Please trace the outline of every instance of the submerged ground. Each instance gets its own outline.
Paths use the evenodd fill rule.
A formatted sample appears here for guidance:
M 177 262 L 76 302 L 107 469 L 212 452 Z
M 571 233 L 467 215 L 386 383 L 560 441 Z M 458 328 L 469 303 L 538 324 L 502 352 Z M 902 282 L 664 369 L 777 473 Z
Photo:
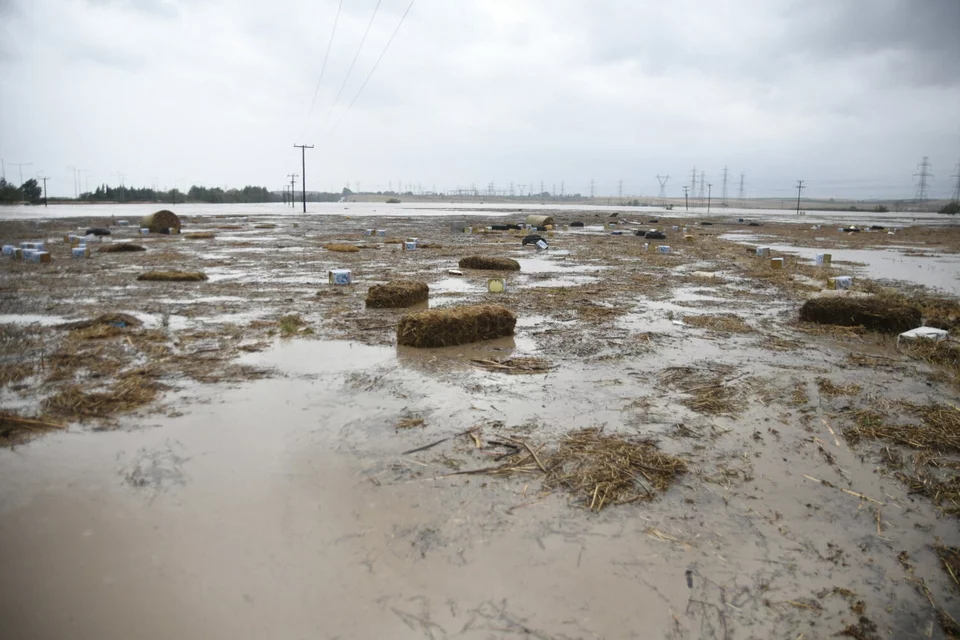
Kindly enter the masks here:
M 0 628 L 4 637 L 563 638 L 936 638 L 947 637 L 959 615 L 960 418 L 956 359 L 896 344 L 896 335 L 798 322 L 798 308 L 836 275 L 854 275 L 854 295 L 877 294 L 921 307 L 925 319 L 946 327 L 958 322 L 959 228 L 921 226 L 857 233 L 773 221 L 754 228 L 730 219 L 671 218 L 648 224 L 648 215 L 562 211 L 556 223 L 585 222 L 547 238 L 551 248 L 541 253 L 510 231 L 454 233 L 451 217 L 207 216 L 184 220 L 184 236 L 136 236 L 136 228 L 114 225 L 105 246 L 129 239 L 147 251 L 94 254 L 73 260 L 61 236 L 111 219 L 52 219 L 2 223 L 3 243 L 51 239 L 53 263 L 0 262 L 0 404 L 4 412 L 0 458 Z M 475 303 L 501 303 L 517 314 L 516 336 L 459 347 L 416 349 L 395 346 L 395 323 L 407 310 L 365 309 L 368 286 L 398 278 L 428 282 L 431 309 Z M 639 467 L 626 505 L 555 479 L 574 443 L 590 428 L 683 465 L 672 478 Z M 449 274 L 468 254 L 518 259 L 520 272 Z M 149 270 L 203 271 L 206 281 L 145 283 L 136 277 Z M 352 287 L 328 285 L 331 268 L 352 269 Z M 502 224 L 511 217 L 472 211 L 470 225 Z M 777 271 L 751 245 L 770 247 L 786 266 Z M 646 242 L 633 231 L 664 228 L 667 240 Z M 506 277 L 506 293 L 487 293 L 489 277 Z M 813 253 L 833 253 L 833 268 L 816 268 Z M 396 242 L 413 236 L 422 248 L 403 252 Z M 334 243 L 361 247 L 347 254 L 323 248 Z M 624 453 L 603 459 L 622 467 Z

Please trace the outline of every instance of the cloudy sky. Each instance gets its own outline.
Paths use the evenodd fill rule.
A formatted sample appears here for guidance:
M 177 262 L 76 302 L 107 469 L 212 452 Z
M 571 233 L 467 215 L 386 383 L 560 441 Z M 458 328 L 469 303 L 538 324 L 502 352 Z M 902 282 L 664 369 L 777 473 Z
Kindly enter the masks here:
M 548 190 L 588 193 L 593 178 L 597 195 L 615 194 L 622 180 L 624 194 L 656 194 L 658 175 L 670 175 L 666 193 L 679 197 L 695 166 L 720 195 L 723 167 L 729 167 L 729 196 L 735 197 L 743 171 L 748 195 L 789 196 L 798 177 L 807 181 L 809 196 L 913 197 L 917 164 L 927 155 L 932 165 L 931 197 L 950 195 L 960 151 L 960 0 L 414 0 L 256 0 L 0 0 L 0 151 L 8 178 L 31 175 L 45 171 L 53 195 L 73 195 L 72 167 L 88 170 L 81 181 L 117 183 L 122 172 L 128 185 L 172 187 L 257 184 L 280 189 L 286 173 L 300 172 L 299 142 L 316 144 L 307 154 L 308 188 L 396 189 L 398 182 L 436 189 L 540 184 Z M 311 110 L 327 47 L 331 52 Z M 399 24 L 400 28 L 373 74 L 369 75 Z

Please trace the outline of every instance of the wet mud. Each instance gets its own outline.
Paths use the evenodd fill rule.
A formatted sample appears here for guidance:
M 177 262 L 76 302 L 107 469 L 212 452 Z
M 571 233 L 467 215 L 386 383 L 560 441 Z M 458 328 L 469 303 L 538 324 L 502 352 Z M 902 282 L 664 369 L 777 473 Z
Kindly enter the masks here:
M 957 516 L 903 480 L 886 461 L 894 449 L 910 456 L 911 448 L 844 437 L 864 409 L 907 417 L 902 403 L 956 405 L 959 387 L 943 368 L 902 355 L 887 335 L 815 331 L 796 322 L 798 305 L 830 276 L 792 258 L 786 279 L 769 271 L 723 228 L 697 229 L 694 243 L 667 231 L 672 254 L 655 254 L 633 235 L 610 236 L 599 213 L 559 213 L 558 223 L 587 219 L 586 231 L 556 232 L 542 254 L 510 233 L 454 234 L 446 218 L 269 217 L 276 229 L 255 229 L 255 216 L 187 219 L 184 231 L 215 231 L 213 240 L 140 237 L 148 251 L 71 260 L 61 242 L 50 265 L 0 262 L 4 410 L 61 421 L 67 428 L 29 436 L 0 451 L 0 629 L 5 637 L 139 638 L 719 638 L 830 637 L 858 624 L 882 638 L 948 638 L 944 615 L 960 618 L 960 591 L 940 562 L 935 545 L 960 546 Z M 686 462 L 686 472 L 652 500 L 591 510 L 575 494 L 545 488 L 539 469 L 500 474 L 472 473 L 496 464 L 506 442 L 524 442 L 547 458 L 568 433 L 589 427 L 648 441 Z M 403 311 L 364 308 L 367 286 L 398 278 L 424 280 L 431 288 L 429 307 L 495 302 L 512 309 L 519 319 L 514 337 L 441 349 L 397 347 L 393 331 Z M 48 401 L 73 385 L 84 399 L 132 380 L 155 391 L 101 415 Z M 519 259 L 504 294 L 487 293 L 488 272 L 447 273 L 464 254 Z M 5 241 L 61 237 L 82 221 L 4 222 Z M 109 312 L 131 313 L 144 324 L 79 334 L 56 326 Z M 153 267 L 204 271 L 210 279 L 197 283 L 137 283 L 136 275 Z M 362 233 L 366 226 L 440 246 L 411 252 Z M 763 228 L 782 245 L 802 246 L 792 226 Z M 352 287 L 328 285 L 330 268 L 352 269 Z M 509 359 L 536 358 L 544 371 L 510 371 Z M 360 252 L 336 255 L 321 248 L 331 242 L 356 243 Z M 960 231 L 939 229 L 941 243 L 960 238 Z M 956 463 L 956 452 L 943 450 L 937 464 Z

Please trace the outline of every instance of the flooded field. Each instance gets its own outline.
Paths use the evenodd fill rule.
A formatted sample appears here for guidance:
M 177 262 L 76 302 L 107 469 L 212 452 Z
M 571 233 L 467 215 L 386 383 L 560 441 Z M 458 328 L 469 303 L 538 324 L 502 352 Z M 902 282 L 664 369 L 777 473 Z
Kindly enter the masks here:
M 184 236 L 138 235 L 136 228 L 115 226 L 89 259 L 72 259 L 63 235 L 125 217 L 136 224 L 138 209 L 103 208 L 72 219 L 5 216 L 2 242 L 48 241 L 51 264 L 0 260 L 1 414 L 38 421 L 0 431 L 0 631 L 17 638 L 827 638 L 943 638 L 960 632 L 960 420 L 957 357 L 897 343 L 896 333 L 798 321 L 798 310 L 811 296 L 881 297 L 917 306 L 926 322 L 950 327 L 960 322 L 960 229 L 917 224 L 897 231 L 849 234 L 766 218 L 758 229 L 731 217 L 668 217 L 649 225 L 648 212 L 563 208 L 542 252 L 513 231 L 454 232 L 451 222 L 466 217 L 479 228 L 525 218 L 515 211 L 374 211 L 375 206 L 349 203 L 312 217 L 259 207 L 184 209 Z M 415 309 L 445 309 L 476 303 L 504 305 L 518 318 L 513 336 L 429 350 L 396 345 L 396 323 L 412 309 L 371 309 L 363 303 L 370 286 L 401 278 L 427 282 L 431 297 Z M 515 258 L 521 270 L 495 273 L 457 267 L 463 256 Z M 152 270 L 202 272 L 207 279 L 189 282 L 142 282 L 137 276 Z M 823 293 L 828 277 L 854 275 L 851 291 Z M 332 286 L 328 270 L 350 268 L 353 285 Z M 102 252 L 97 249 L 126 241 L 146 251 Z M 664 229 L 667 240 L 644 240 L 634 230 Z M 770 247 L 783 269 L 756 255 L 754 246 Z M 832 252 L 833 268 L 817 268 L 812 257 Z M 487 292 L 492 277 L 506 279 L 505 293 Z M 421 248 L 403 252 L 400 242 L 414 236 Z

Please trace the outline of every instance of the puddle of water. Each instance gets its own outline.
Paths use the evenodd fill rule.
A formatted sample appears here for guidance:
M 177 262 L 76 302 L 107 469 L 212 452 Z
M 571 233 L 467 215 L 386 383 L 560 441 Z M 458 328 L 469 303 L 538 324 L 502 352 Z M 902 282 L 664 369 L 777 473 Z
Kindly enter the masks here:
M 480 292 L 486 290 L 479 285 L 471 283 L 468 279 L 460 277 L 448 278 L 429 284 L 431 294 L 435 292 L 442 293 L 463 293 Z
M 564 287 L 573 287 L 600 281 L 600 279 L 592 276 L 572 276 L 568 277 L 544 279 L 530 280 L 529 279 L 522 283 L 522 288 L 541 288 Z
M 780 244 L 763 244 L 774 251 L 795 254 L 807 260 L 814 260 L 818 253 L 830 253 L 834 262 L 852 262 L 865 263 L 867 267 L 846 267 L 853 273 L 861 273 L 870 279 L 903 281 L 940 289 L 960 296 L 960 256 L 906 256 L 896 251 L 861 249 L 822 249 Z M 733 236 L 732 240 L 743 240 L 746 238 Z M 755 240 L 743 242 L 747 244 L 757 244 Z
M 43 326 L 52 326 L 69 321 L 61 316 L 52 316 L 33 314 L 0 314 L 0 324 L 39 324 Z
M 610 267 L 599 265 L 585 265 L 571 264 L 546 258 L 518 258 L 517 260 L 521 266 L 521 274 L 538 273 L 566 272 L 587 273 L 598 272 Z
M 280 340 L 273 348 L 259 353 L 244 354 L 241 358 L 242 363 L 265 367 L 276 368 L 282 371 L 300 375 L 336 374 L 382 366 L 395 358 L 395 351 L 392 347 L 370 346 L 348 341 Z

